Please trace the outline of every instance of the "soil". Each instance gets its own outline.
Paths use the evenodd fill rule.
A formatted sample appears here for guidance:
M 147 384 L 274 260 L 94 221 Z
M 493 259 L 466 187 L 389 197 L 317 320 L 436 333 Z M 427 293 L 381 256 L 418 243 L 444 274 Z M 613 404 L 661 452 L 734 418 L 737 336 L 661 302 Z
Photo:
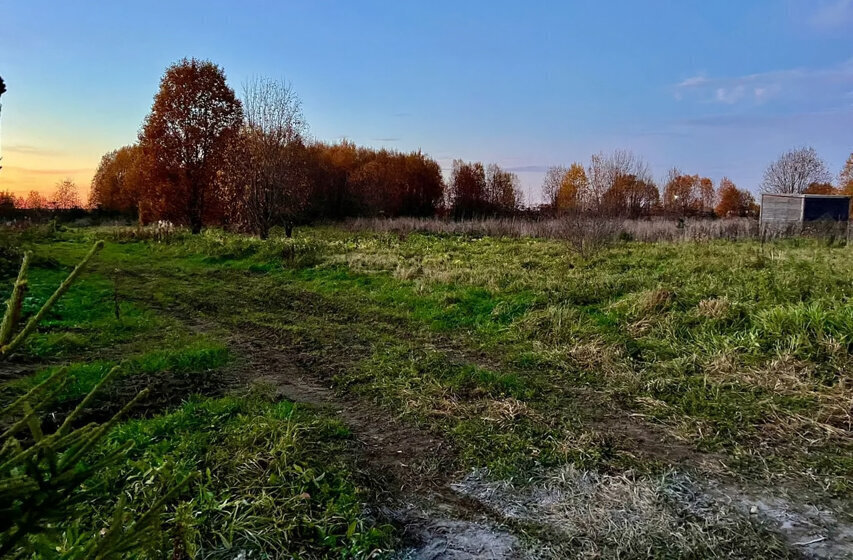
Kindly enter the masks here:
M 272 331 L 242 325 L 239 334 L 231 333 L 227 343 L 238 358 L 233 373 L 244 383 L 268 383 L 280 397 L 329 410 L 338 416 L 351 430 L 358 443 L 358 466 L 372 482 L 383 486 L 384 515 L 402 528 L 406 547 L 398 558 L 413 560 L 491 558 L 513 559 L 539 557 L 538 551 L 552 549 L 551 542 L 561 532 L 559 527 L 550 527 L 535 520 L 520 520 L 507 512 L 504 504 L 474 494 L 459 485 L 467 474 L 454 468 L 454 449 L 441 436 L 394 417 L 367 399 L 336 393 L 331 382 L 335 369 L 355 366 L 359 355 L 328 355 L 322 364 L 301 354 Z M 781 498 L 780 493 L 729 481 L 721 455 L 700 452 L 640 418 L 610 408 L 591 422 L 594 429 L 613 438 L 620 449 L 676 467 L 700 474 L 708 483 L 696 488 L 717 506 L 731 505 L 745 517 L 756 517 L 783 536 L 795 553 L 814 558 L 843 558 L 853 552 L 853 526 L 844 515 L 824 506 L 807 506 L 808 498 Z M 529 522 L 537 526 L 535 531 L 524 530 Z

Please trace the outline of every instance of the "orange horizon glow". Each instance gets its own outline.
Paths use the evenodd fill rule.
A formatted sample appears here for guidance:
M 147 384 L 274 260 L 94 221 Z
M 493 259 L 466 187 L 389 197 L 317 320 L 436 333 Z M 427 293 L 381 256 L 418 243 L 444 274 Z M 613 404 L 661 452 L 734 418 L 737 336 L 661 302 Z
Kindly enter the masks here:
M 81 199 L 87 200 L 90 190 L 91 180 L 94 175 L 99 156 L 87 161 L 31 146 L 9 146 L 3 148 L 0 173 L 0 191 L 4 192 L 8 191 L 18 196 L 25 196 L 30 192 L 35 190 L 48 198 L 53 193 L 58 182 L 67 179 L 73 180 L 77 186 Z

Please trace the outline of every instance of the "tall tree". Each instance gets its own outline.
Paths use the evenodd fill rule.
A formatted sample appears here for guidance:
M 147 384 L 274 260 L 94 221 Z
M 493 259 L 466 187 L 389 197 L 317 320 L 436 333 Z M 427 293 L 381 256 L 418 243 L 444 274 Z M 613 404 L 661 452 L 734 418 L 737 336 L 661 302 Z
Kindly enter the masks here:
M 151 208 L 165 218 L 190 225 L 192 233 L 199 233 L 215 202 L 214 190 L 218 176 L 225 168 L 224 154 L 238 133 L 242 122 L 242 107 L 234 92 L 227 84 L 223 70 L 212 62 L 194 59 L 184 59 L 168 68 L 163 77 L 150 114 L 146 117 L 140 137 L 144 168 L 154 190 L 147 194 Z
M 241 192 L 242 216 L 249 230 L 264 239 L 268 237 L 270 228 L 276 225 L 285 225 L 289 234 L 291 225 L 308 203 L 308 190 L 303 139 L 308 129 L 301 108 L 301 101 L 289 84 L 262 78 L 254 78 L 244 84 L 243 103 L 245 122 L 239 140 L 237 181 Z
M 812 183 L 830 183 L 832 178 L 824 162 L 812 147 L 804 147 L 789 151 L 782 155 L 766 169 L 762 184 L 762 192 L 785 194 L 803 194 Z

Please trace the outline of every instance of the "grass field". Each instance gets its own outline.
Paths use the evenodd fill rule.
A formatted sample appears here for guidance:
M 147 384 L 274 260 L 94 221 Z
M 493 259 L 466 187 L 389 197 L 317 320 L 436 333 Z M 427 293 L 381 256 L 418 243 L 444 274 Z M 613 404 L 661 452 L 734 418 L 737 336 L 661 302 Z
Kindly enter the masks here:
M 853 276 L 853 248 L 809 239 L 645 243 L 625 240 L 582 253 L 560 240 L 303 228 L 290 240 L 275 236 L 265 241 L 210 230 L 197 237 L 180 232 L 156 239 L 132 229 L 91 229 L 6 234 L 5 247 L 30 247 L 36 254 L 26 311 L 32 312 L 96 238 L 108 243 L 92 267 L 64 298 L 20 355 L 3 366 L 3 399 L 19 393 L 62 365 L 69 365 L 74 382 L 59 396 L 58 411 L 68 410 L 116 363 L 123 374 L 90 409 L 91 418 L 106 418 L 146 385 L 151 395 L 112 434 L 106 448 L 135 440 L 132 463 L 101 473 L 75 531 L 97 531 L 123 483 L 140 509 L 181 473 L 202 473 L 164 513 L 161 531 L 142 557 L 267 558 L 371 557 L 395 553 L 430 559 L 435 533 L 464 552 L 483 538 L 502 557 L 838 557 L 853 550 L 850 497 L 853 486 Z M 12 264 L 2 269 L 4 288 L 12 285 Z

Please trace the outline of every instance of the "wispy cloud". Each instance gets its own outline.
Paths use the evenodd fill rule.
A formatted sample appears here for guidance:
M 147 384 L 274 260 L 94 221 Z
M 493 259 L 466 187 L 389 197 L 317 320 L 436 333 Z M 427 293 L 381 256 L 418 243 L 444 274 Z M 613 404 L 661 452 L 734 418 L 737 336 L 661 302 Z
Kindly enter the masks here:
M 525 165 L 521 166 L 510 167 L 506 168 L 506 171 L 517 173 L 540 173 L 548 171 L 548 166 L 542 165 Z
M 673 87 L 673 94 L 676 100 L 693 100 L 701 102 L 731 105 L 740 104 L 758 105 L 775 101 L 807 101 L 812 104 L 840 103 L 853 86 L 853 58 L 841 64 L 823 68 L 798 68 L 757 73 L 740 76 L 714 78 L 701 75 L 683 80 Z
M 829 0 L 820 2 L 816 10 L 808 21 L 814 26 L 823 29 L 844 27 L 849 24 L 853 24 L 853 0 Z
M 20 144 L 11 144 L 3 147 L 3 151 L 7 153 L 13 153 L 23 155 L 31 155 L 53 157 L 61 155 L 61 152 L 57 150 L 48 149 L 30 145 Z
M 68 176 L 72 176 L 82 174 L 92 173 L 95 170 L 91 168 L 60 168 L 56 169 L 48 168 L 27 168 L 12 166 L 4 168 L 8 171 L 15 171 L 23 175 L 45 175 Z
M 681 88 L 687 88 L 691 87 L 700 86 L 708 82 L 708 78 L 703 75 L 696 75 L 698 76 L 689 77 L 678 83 L 676 87 Z

